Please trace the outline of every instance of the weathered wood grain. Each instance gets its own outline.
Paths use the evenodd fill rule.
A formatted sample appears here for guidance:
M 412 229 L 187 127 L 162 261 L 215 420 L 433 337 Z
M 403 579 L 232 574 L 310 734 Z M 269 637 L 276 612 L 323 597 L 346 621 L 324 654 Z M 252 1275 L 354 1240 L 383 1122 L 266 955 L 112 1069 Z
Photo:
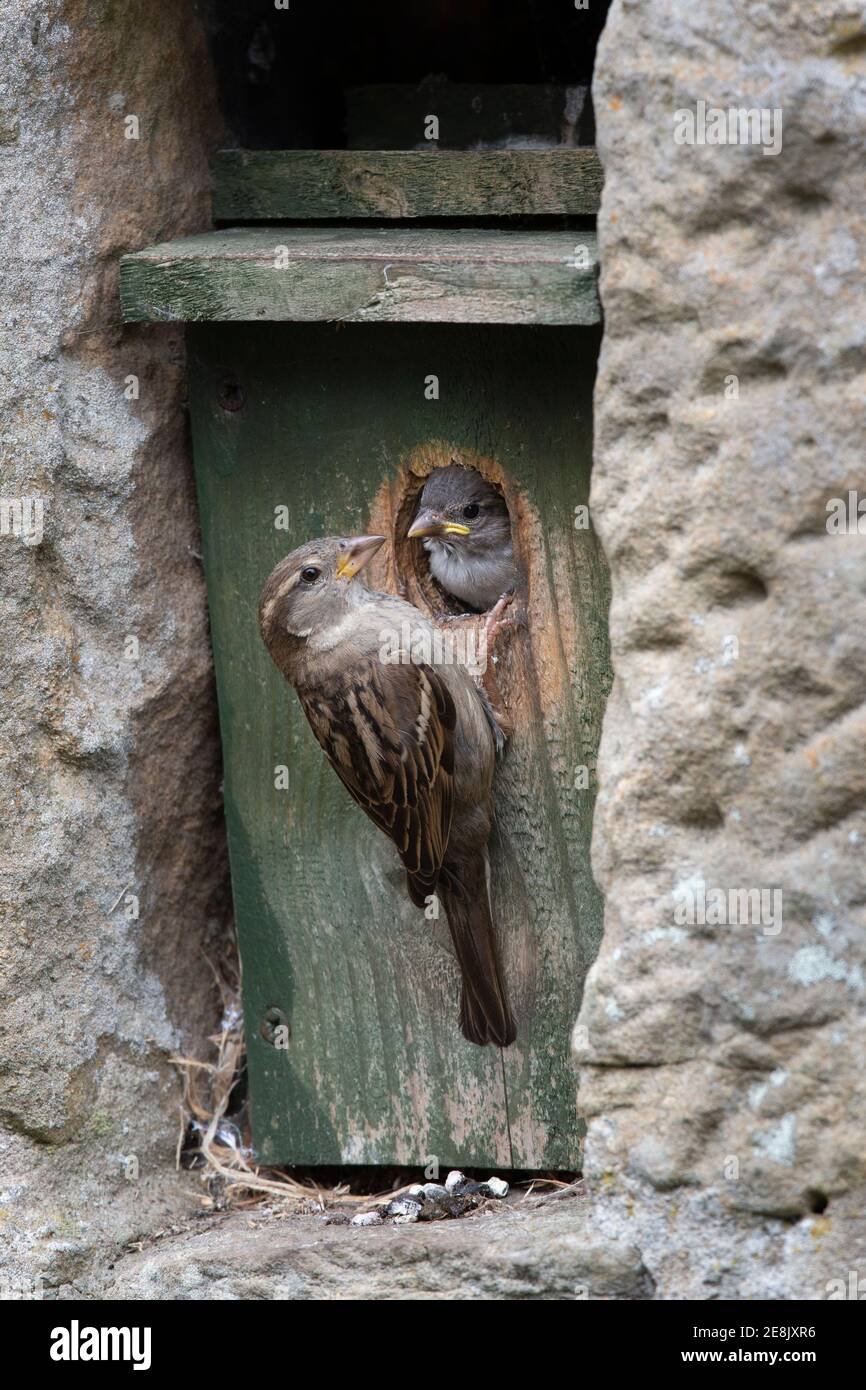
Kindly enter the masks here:
M 600 162 L 594 148 L 558 148 L 549 150 L 457 151 L 221 151 L 214 158 L 213 212 L 216 220 L 322 219 L 343 218 L 409 218 L 596 214 L 603 180 Z
M 579 127 L 588 92 L 586 85 L 453 83 L 444 78 L 431 78 L 419 84 L 396 83 L 361 86 L 348 89 L 346 96 L 348 146 L 353 150 L 411 149 L 427 142 L 427 116 L 438 118 L 438 145 L 444 149 L 460 149 L 479 144 L 492 145 L 507 141 L 536 141 L 539 145 L 577 144 Z
M 278 320 L 366 322 L 426 322 L 583 325 L 599 322 L 596 238 L 590 232 L 412 229 L 357 229 L 262 227 L 212 232 L 150 247 L 122 259 L 120 277 L 123 316 L 126 321 Z
M 588 499 L 591 446 L 591 396 L 598 330 L 357 325 L 201 326 L 189 330 L 190 403 L 225 761 L 225 799 L 243 976 L 255 1148 L 263 1159 L 293 1163 L 398 1163 L 570 1169 L 578 1165 L 578 1131 L 569 1039 L 587 969 L 600 939 L 602 908 L 589 868 L 595 755 L 610 674 L 606 639 L 607 573 L 593 531 L 574 528 L 575 508 Z M 496 673 L 516 728 L 497 776 L 497 813 L 491 848 L 494 911 L 519 1032 L 518 1043 L 503 1052 L 466 1043 L 457 1029 L 458 969 L 434 925 L 410 905 L 394 849 L 355 805 L 327 765 L 294 697 L 271 663 L 256 630 L 259 587 L 279 557 L 310 536 L 382 529 L 397 540 L 403 581 L 422 605 L 428 591 L 398 538 L 426 472 L 454 455 L 480 468 L 502 487 L 512 511 L 518 552 L 528 575 L 527 625 L 504 641 Z M 267 1009 L 278 1008 L 291 1025 L 289 1049 L 278 1052 L 261 1034 Z M 391 546 L 370 578 L 386 588 L 398 585 Z M 274 768 L 289 767 L 289 789 L 275 788 Z M 275 507 L 288 508 L 288 530 L 275 529 Z M 438 378 L 439 399 L 426 399 L 431 374 Z

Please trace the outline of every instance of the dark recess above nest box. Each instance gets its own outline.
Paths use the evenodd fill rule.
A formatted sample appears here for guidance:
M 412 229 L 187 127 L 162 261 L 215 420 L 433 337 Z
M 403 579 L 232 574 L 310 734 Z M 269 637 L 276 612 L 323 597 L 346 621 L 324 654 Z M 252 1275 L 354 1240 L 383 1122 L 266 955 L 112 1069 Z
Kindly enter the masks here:
M 587 9 L 577 9 L 571 0 L 523 0 L 504 6 L 494 0 L 436 0 L 412 7 L 392 0 L 373 5 L 340 7 L 292 3 L 289 11 L 276 11 L 272 0 L 201 0 L 200 7 L 209 38 L 224 117 L 233 143 L 245 149 L 344 148 L 353 143 L 348 131 L 347 91 L 396 84 L 418 87 L 437 83 L 550 87 L 589 87 L 597 42 L 607 14 L 608 0 L 593 0 Z M 589 100 L 583 110 L 575 143 L 594 143 L 594 123 Z M 372 148 L 394 148 L 384 133 Z

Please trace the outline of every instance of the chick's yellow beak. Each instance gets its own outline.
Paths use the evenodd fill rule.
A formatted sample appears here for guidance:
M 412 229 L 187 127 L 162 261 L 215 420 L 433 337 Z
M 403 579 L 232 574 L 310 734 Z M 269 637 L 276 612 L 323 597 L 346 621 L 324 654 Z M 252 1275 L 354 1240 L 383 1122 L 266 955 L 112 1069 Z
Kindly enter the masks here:
M 470 527 L 451 521 L 445 517 L 428 510 L 423 510 L 417 515 L 407 534 L 409 538 L 420 538 L 430 536 L 459 535 L 465 536 L 470 534 Z
M 337 578 L 348 580 L 355 577 L 379 549 L 385 540 L 384 536 L 373 535 L 355 537 L 346 541 L 341 549 L 335 573 Z

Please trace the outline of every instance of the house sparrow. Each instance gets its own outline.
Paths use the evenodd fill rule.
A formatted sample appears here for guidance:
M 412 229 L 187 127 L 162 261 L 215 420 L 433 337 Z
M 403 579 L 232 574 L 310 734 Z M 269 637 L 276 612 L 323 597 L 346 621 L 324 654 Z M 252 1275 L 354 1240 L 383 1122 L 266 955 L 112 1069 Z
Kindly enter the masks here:
M 296 692 L 313 731 L 335 771 L 367 815 L 392 840 L 405 867 L 409 896 L 421 908 L 435 892 L 444 907 L 462 978 L 460 1025 L 464 1036 L 473 1043 L 506 1046 L 517 1036 L 497 961 L 489 897 L 487 846 L 492 817 L 492 782 L 498 730 L 486 699 L 462 663 L 449 660 L 448 638 L 412 605 L 396 597 L 371 591 L 357 575 L 383 543 L 381 535 L 347 539 L 329 538 L 307 542 L 279 563 L 263 586 L 259 608 L 260 633 L 275 664 Z M 432 653 L 442 653 L 444 659 L 431 664 Z
M 429 557 L 430 571 L 442 588 L 479 613 L 488 611 L 504 593 L 515 588 L 520 577 L 513 555 L 510 518 L 504 497 L 474 469 L 453 463 L 430 473 L 421 495 L 419 509 L 407 537 L 421 539 Z

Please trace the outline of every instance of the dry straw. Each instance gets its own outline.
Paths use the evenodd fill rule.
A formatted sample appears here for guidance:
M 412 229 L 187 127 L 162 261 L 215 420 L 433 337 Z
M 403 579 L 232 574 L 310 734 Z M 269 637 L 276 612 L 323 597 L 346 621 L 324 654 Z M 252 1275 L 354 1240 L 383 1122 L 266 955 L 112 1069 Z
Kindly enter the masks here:
M 235 1205 L 252 1205 L 268 1196 L 280 1198 L 294 1208 L 325 1210 L 325 1206 L 344 1201 L 358 1202 L 343 1185 L 325 1191 L 313 1182 L 301 1183 L 280 1171 L 257 1164 L 236 1121 L 229 1116 L 233 1093 L 244 1066 L 245 1046 L 237 966 L 228 959 L 218 968 L 209 960 L 222 1000 L 222 1016 L 218 1031 L 209 1038 L 217 1053 L 214 1062 L 178 1055 L 169 1059 L 179 1068 L 184 1086 L 176 1160 L 179 1168 L 184 1144 L 191 1132 L 194 1137 L 193 1155 L 200 1159 L 202 1180 L 222 1179 L 226 1199 Z

